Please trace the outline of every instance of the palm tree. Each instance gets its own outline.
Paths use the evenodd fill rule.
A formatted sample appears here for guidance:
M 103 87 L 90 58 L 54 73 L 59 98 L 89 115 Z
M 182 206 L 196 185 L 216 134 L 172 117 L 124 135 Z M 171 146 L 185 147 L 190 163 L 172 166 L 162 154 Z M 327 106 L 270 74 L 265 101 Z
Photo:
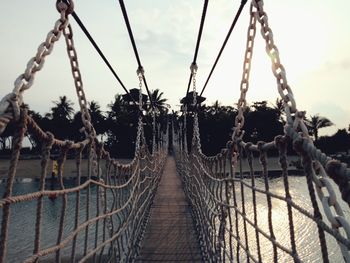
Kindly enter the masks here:
M 71 120 L 74 113 L 74 109 L 72 106 L 75 104 L 69 100 L 66 96 L 60 96 L 59 99 L 59 101 L 54 101 L 52 102 L 56 105 L 55 106 L 51 108 L 52 114 L 52 119 L 67 120 Z
M 318 130 L 322 128 L 328 127 L 334 125 L 328 118 L 320 116 L 317 114 L 313 116 L 310 116 L 310 119 L 306 121 L 306 123 L 309 129 L 310 133 L 314 136 L 316 142 L 318 139 Z
M 72 118 L 74 114 L 73 103 L 65 96 L 60 96 L 58 101 L 54 101 L 52 102 L 56 105 L 55 106 L 51 108 L 51 114 L 50 126 L 49 130 L 54 133 L 55 137 L 59 139 L 71 139 L 74 135 L 76 131 L 73 129 L 72 122 Z
M 285 124 L 285 121 L 283 117 L 284 115 L 284 109 L 285 111 L 283 100 L 278 98 L 277 98 L 274 106 L 273 107 L 277 114 L 278 119 L 284 124 Z
M 104 126 L 105 118 L 103 115 L 99 105 L 98 102 L 92 101 L 89 104 L 89 112 L 91 117 L 92 123 L 95 129 L 97 134 L 103 134 L 106 130 Z
M 116 94 L 114 99 L 111 103 L 107 105 L 110 110 L 110 111 L 107 112 L 108 116 L 109 119 L 113 119 L 116 120 L 119 115 L 125 110 L 126 103 L 123 99 L 122 95 L 118 94 Z
M 151 93 L 151 99 L 156 110 L 157 111 L 161 113 L 167 113 L 168 111 L 168 104 L 166 104 L 167 99 L 163 98 L 162 99 L 163 93 L 164 92 L 160 92 L 159 89 L 157 89 L 152 92 Z

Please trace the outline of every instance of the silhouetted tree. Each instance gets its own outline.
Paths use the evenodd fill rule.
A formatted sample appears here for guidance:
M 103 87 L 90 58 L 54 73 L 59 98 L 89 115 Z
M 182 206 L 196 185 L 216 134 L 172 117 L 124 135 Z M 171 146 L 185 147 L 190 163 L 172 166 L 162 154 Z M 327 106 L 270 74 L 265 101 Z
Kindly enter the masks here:
M 59 99 L 59 101 L 54 101 L 55 106 L 51 108 L 52 119 L 62 119 L 71 120 L 74 113 L 74 109 L 72 106 L 75 104 L 69 100 L 66 96 L 60 96 Z
M 104 125 L 105 119 L 106 119 L 101 110 L 101 108 L 98 102 L 92 101 L 89 104 L 89 111 L 91 118 L 92 124 L 94 127 L 96 131 L 96 134 L 99 135 L 103 134 L 107 131 L 107 127 Z
M 124 101 L 122 96 L 117 94 L 112 102 L 108 106 L 107 114 L 106 127 L 107 138 L 106 145 L 111 154 L 114 156 L 129 158 L 133 156 L 135 148 L 135 143 L 137 124 L 138 120 L 139 112 L 136 106 L 131 107 Z
M 243 139 L 246 141 L 251 141 L 255 143 L 258 141 L 271 141 L 278 135 L 283 134 L 283 124 L 280 119 L 279 111 L 274 108 L 269 107 L 266 100 L 259 102 L 254 102 L 251 107 L 251 110 L 245 114 L 245 125 L 243 128 L 245 132 Z
M 226 146 L 227 141 L 229 140 L 232 133 L 232 129 L 237 111 L 233 107 L 227 106 L 223 106 L 217 101 L 215 101 L 212 106 L 200 105 L 198 112 L 200 133 L 202 148 L 203 152 L 208 155 L 213 155 L 217 153 Z M 191 117 L 188 117 L 188 124 L 187 131 L 189 147 L 191 143 L 192 137 L 193 128 L 192 130 L 193 120 Z
M 318 115 L 310 116 L 310 119 L 307 119 L 306 121 L 310 134 L 314 136 L 316 142 L 318 139 L 318 130 L 322 128 L 328 127 L 334 125 L 328 118 L 320 116 L 317 114 Z
M 345 130 L 347 129 L 339 129 L 334 135 L 330 136 L 321 136 L 318 141 L 315 142 L 316 146 L 318 147 L 324 152 L 328 154 L 332 154 L 339 152 L 348 152 L 350 148 L 350 134 Z
M 285 119 L 283 117 L 285 113 L 284 110 L 284 104 L 282 99 L 277 98 L 275 102 L 275 104 L 273 108 L 275 109 L 279 120 L 280 121 L 284 124 L 285 124 Z
M 54 134 L 56 138 L 61 139 L 70 139 L 74 138 L 74 134 L 78 131 L 73 130 L 72 122 L 72 118 L 74 113 L 73 103 L 65 96 L 60 96 L 58 101 L 53 101 L 55 106 L 51 108 L 51 113 L 47 116 L 51 116 L 51 120 L 48 129 Z
M 158 89 L 157 89 L 152 92 L 151 93 L 151 98 L 154 106 L 157 111 L 161 114 L 166 114 L 168 111 L 168 105 L 166 104 L 167 100 L 168 99 L 163 98 L 163 92 L 159 92 L 161 91 Z M 148 110 L 150 110 L 151 105 L 149 105 Z

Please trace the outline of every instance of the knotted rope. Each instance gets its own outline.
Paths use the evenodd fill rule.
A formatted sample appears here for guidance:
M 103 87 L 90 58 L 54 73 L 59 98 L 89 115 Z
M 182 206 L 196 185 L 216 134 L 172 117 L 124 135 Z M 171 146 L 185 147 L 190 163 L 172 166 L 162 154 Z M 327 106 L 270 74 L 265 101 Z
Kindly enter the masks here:
M 2 209 L 2 215 L 0 249 L 0 262 L 6 262 L 7 245 L 12 236 L 9 232 L 11 207 L 15 204 L 28 202 L 37 200 L 34 238 L 32 254 L 25 262 L 35 262 L 44 257 L 48 257 L 51 261 L 55 256 L 57 263 L 67 258 L 66 250 L 71 248 L 70 261 L 84 262 L 92 258 L 99 261 L 117 260 L 121 262 L 131 262 L 137 257 L 140 244 L 149 215 L 149 211 L 164 165 L 166 154 L 167 140 L 164 146 L 155 147 L 155 137 L 153 141 L 153 150 L 151 155 L 146 145 L 141 116 L 138 123 L 136 141 L 135 156 L 129 163 L 123 164 L 112 158 L 97 139 L 95 130 L 92 124 L 79 67 L 76 49 L 74 45 L 72 28 L 69 23 L 69 15 L 73 12 L 74 2 L 57 1 L 57 8 L 60 13 L 60 18 L 56 23 L 54 29 L 50 31 L 45 41 L 39 46 L 36 56 L 29 61 L 25 73 L 19 76 L 15 83 L 13 92 L 5 96 L 0 103 L 0 134 L 12 120 L 17 126 L 13 139 L 13 144 L 6 190 L 0 205 Z M 62 141 L 55 138 L 53 134 L 43 131 L 32 118 L 27 115 L 26 110 L 20 108 L 23 102 L 23 93 L 33 85 L 35 75 L 43 66 L 47 55 L 51 54 L 55 42 L 59 40 L 63 31 L 79 103 L 86 139 L 79 142 Z M 25 132 L 32 135 L 42 141 L 41 170 L 38 191 L 22 195 L 13 196 L 14 181 L 22 143 Z M 43 213 L 47 198 L 62 203 L 59 215 L 59 222 L 55 229 L 57 236 L 55 244 L 45 244 L 45 249 L 41 248 L 46 236 L 56 234 L 51 231 L 49 234 L 44 226 Z M 53 147 L 60 151 L 58 161 L 58 190 L 47 190 L 45 186 L 47 182 L 47 171 L 50 160 L 50 154 Z M 76 172 L 76 183 L 74 187 L 68 186 L 64 177 L 65 171 L 64 167 L 67 158 L 72 152 L 75 156 Z M 74 209 L 73 218 L 73 230 L 68 233 L 64 231 L 70 215 L 66 212 L 72 200 Z M 140 87 L 140 99 L 139 103 L 142 110 L 142 97 L 141 82 L 144 71 L 139 71 Z M 82 174 L 82 167 L 87 164 L 87 174 Z M 87 162 L 83 161 L 86 157 Z
M 267 261 L 278 262 L 280 256 L 298 263 L 304 260 L 297 245 L 301 238 L 296 233 L 295 214 L 299 214 L 311 221 L 318 230 L 319 241 L 314 248 L 320 250 L 323 262 L 329 262 L 328 245 L 325 238 L 325 233 L 339 244 L 341 253 L 345 261 L 349 262 L 350 239 L 349 224 L 345 218 L 342 208 L 336 197 L 335 184 L 339 186 L 343 200 L 349 204 L 349 186 L 350 170 L 343 164 L 328 157 L 317 149 L 309 136 L 303 120 L 304 112 L 298 111 L 292 90 L 288 84 L 285 70 L 280 61 L 278 48 L 276 47 L 262 0 L 253 0 L 250 9 L 250 19 L 248 28 L 246 49 L 238 104 L 238 113 L 236 117 L 231 141 L 227 145 L 219 154 L 209 157 L 202 153 L 199 135 L 198 117 L 195 112 L 191 152 L 184 147 L 186 138 L 186 117 L 176 136 L 177 148 L 176 154 L 179 172 L 182 178 L 186 195 L 190 203 L 204 260 L 211 262 L 235 261 L 260 262 Z M 257 22 L 261 25 L 261 34 L 266 44 L 266 51 L 271 60 L 273 73 L 276 79 L 278 91 L 284 104 L 287 121 L 284 134 L 276 137 L 272 142 L 259 142 L 255 144 L 243 141 L 244 129 L 244 114 L 247 103 L 246 94 L 249 88 L 249 79 Z M 292 145 L 302 159 L 311 208 L 310 211 L 294 201 L 291 193 L 287 153 L 288 145 Z M 270 152 L 278 153 L 283 189 L 275 193 L 271 182 L 268 156 Z M 280 241 L 280 234 L 276 231 L 279 222 L 273 220 L 277 201 L 285 205 L 285 218 L 280 220 L 287 223 L 289 244 Z M 256 171 L 256 159 L 260 162 L 261 167 Z M 265 209 L 259 209 L 264 199 Z M 196 97 L 194 81 L 194 99 Z M 263 180 L 258 182 L 257 176 Z

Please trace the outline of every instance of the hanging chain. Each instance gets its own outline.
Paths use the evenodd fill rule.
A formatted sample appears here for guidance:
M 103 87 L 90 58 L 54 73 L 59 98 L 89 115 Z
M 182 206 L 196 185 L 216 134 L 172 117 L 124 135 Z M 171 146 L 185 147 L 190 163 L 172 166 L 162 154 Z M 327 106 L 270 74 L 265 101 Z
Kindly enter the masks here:
M 303 120 L 305 112 L 299 112 L 297 109 L 296 104 L 292 90 L 288 84 L 286 74 L 285 67 L 281 64 L 278 49 L 274 43 L 273 34 L 271 29 L 268 23 L 268 17 L 263 7 L 263 0 L 253 0 L 252 3 L 257 10 L 256 17 L 261 25 L 261 32 L 262 36 L 265 40 L 266 46 L 266 52 L 269 56 L 271 60 L 272 66 L 272 72 L 276 78 L 277 82 L 278 91 L 282 100 L 284 104 L 287 121 L 288 125 L 292 125 L 294 129 L 300 128 L 303 133 L 305 137 L 309 138 L 308 130 Z M 292 114 L 294 114 L 294 120 Z
M 61 2 L 56 5 L 57 8 L 60 13 L 60 19 L 56 21 L 55 25 L 53 30 L 49 31 L 46 38 L 44 42 L 40 44 L 37 50 L 35 57 L 31 58 L 27 64 L 26 71 L 22 74 L 15 80 L 14 85 L 15 86 L 12 92 L 1 99 L 0 103 L 0 134 L 4 131 L 8 123 L 13 119 L 18 121 L 20 114 L 20 107 L 23 102 L 23 95 L 24 91 L 28 89 L 33 85 L 36 72 L 40 71 L 44 65 L 46 56 L 51 54 L 55 43 L 60 39 L 62 32 L 66 27 L 68 23 L 68 19 L 67 17 L 72 11 L 73 3 L 71 0 L 69 5 Z
M 253 54 L 254 41 L 256 33 L 256 11 L 255 13 L 252 3 L 250 6 L 250 20 L 248 29 L 247 38 L 246 48 L 243 67 L 243 71 L 242 78 L 240 86 L 240 97 L 237 104 L 238 113 L 235 119 L 235 129 L 232 138 L 233 140 L 241 135 L 241 130 L 243 127 L 245 122 L 244 113 L 247 104 L 246 99 L 246 94 L 249 88 L 249 79 L 251 67 L 251 63 Z
M 246 98 L 246 94 L 249 88 L 249 81 L 253 52 L 255 36 L 256 36 L 256 13 L 254 10 L 253 3 L 250 6 L 250 18 L 247 35 L 247 40 L 243 66 L 243 72 L 241 81 L 240 86 L 240 97 L 237 104 L 238 113 L 235 119 L 235 125 L 234 130 L 232 136 L 233 145 L 232 152 L 231 165 L 233 173 L 231 174 L 235 174 L 238 162 L 239 151 L 235 142 L 243 137 L 244 133 L 242 130 L 245 122 L 244 113 L 247 105 Z
M 69 21 L 63 32 L 65 38 L 67 53 L 70 61 L 71 69 L 72 74 L 77 95 L 80 108 L 82 123 L 83 121 L 85 135 L 91 139 L 91 153 L 92 171 L 94 175 L 97 175 L 98 171 L 96 148 L 95 138 L 96 140 L 96 132 L 92 124 L 91 117 L 88 109 L 88 105 L 83 87 L 83 83 L 78 61 L 77 52 L 75 48 L 73 37 L 73 33 L 71 25 L 70 26 Z
M 350 225 L 346 219 L 344 215 L 343 211 L 337 199 L 333 185 L 331 184 L 331 180 L 323 167 L 318 161 L 314 162 L 315 166 L 318 176 L 313 173 L 313 179 L 318 196 L 321 202 L 326 216 L 330 223 L 332 227 L 337 233 L 341 234 L 340 229 L 341 227 L 345 232 L 347 237 L 350 238 Z M 345 245 L 338 241 L 340 248 L 344 258 L 350 263 L 350 255 L 349 251 Z
M 192 77 L 193 89 L 193 105 L 195 108 L 197 104 L 197 100 L 196 85 L 196 75 L 198 68 L 197 64 L 196 63 L 192 63 L 190 67 Z
M 152 143 L 152 155 L 154 155 L 156 150 L 156 115 L 154 109 L 153 111 L 153 120 L 152 127 L 153 125 L 152 130 L 153 134 Z M 158 131 L 158 136 L 160 136 L 159 132 Z
M 266 52 L 271 59 L 273 73 L 276 78 L 277 82 L 278 91 L 283 101 L 287 118 L 287 124 L 292 127 L 296 132 L 298 128 L 302 131 L 304 139 L 313 145 L 311 138 L 309 137 L 308 130 L 303 120 L 306 112 L 299 111 L 297 110 L 295 101 L 292 90 L 288 84 L 286 76 L 286 72 L 280 61 L 279 53 L 278 49 L 274 43 L 272 30 L 270 28 L 268 22 L 268 17 L 263 7 L 263 0 L 253 0 L 252 3 L 257 10 L 256 17 L 261 25 L 261 32 L 266 44 Z M 324 168 L 319 161 L 314 161 L 315 168 L 311 168 L 317 170 L 317 175 L 313 172 L 313 179 L 318 196 L 321 201 L 325 214 L 334 229 L 340 234 L 339 228 L 343 228 L 345 233 L 348 238 L 350 237 L 350 225 L 346 220 L 343 212 L 337 200 L 334 189 Z M 344 244 L 338 242 L 340 246 L 343 256 L 346 261 L 350 261 L 350 256 L 349 251 Z M 294 115 L 294 121 L 292 113 Z
M 69 23 L 63 32 L 64 34 L 67 47 L 67 53 L 69 57 L 73 77 L 79 104 L 80 108 L 82 121 L 85 128 L 86 133 L 94 138 L 96 137 L 96 132 L 91 122 L 91 117 L 88 109 L 88 105 L 83 87 L 83 83 L 80 70 L 78 61 L 77 54 L 74 44 L 72 27 Z
M 137 153 L 140 149 L 141 145 L 141 140 L 143 125 L 142 120 L 143 102 L 142 89 L 142 85 L 144 73 L 144 69 L 141 67 L 140 66 L 137 70 L 137 74 L 139 79 L 139 112 L 138 125 L 136 143 L 136 151 Z
M 186 153 L 188 151 L 187 142 L 187 106 L 185 103 L 184 108 L 184 123 L 183 127 L 184 133 L 184 147 Z
M 191 70 L 192 77 L 193 91 L 193 104 L 194 117 L 193 130 L 192 145 L 197 147 L 197 148 L 199 151 L 201 147 L 200 144 L 200 139 L 199 126 L 198 119 L 197 104 L 196 82 L 196 75 L 198 68 L 197 64 L 196 63 L 192 63 L 190 68 Z

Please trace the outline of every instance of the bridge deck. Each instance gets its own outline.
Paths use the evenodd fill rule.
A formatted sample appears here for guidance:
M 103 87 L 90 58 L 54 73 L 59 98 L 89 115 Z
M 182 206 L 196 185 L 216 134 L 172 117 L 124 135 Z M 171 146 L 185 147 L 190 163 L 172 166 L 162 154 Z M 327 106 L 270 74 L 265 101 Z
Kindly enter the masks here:
M 181 181 L 176 172 L 175 161 L 173 157 L 168 157 L 164 172 L 161 179 L 160 184 L 151 209 L 151 215 L 142 244 L 140 255 L 138 262 L 153 262 L 151 261 L 166 262 L 178 261 L 185 262 L 201 262 L 201 255 L 192 220 L 189 206 L 187 202 L 181 185 Z

